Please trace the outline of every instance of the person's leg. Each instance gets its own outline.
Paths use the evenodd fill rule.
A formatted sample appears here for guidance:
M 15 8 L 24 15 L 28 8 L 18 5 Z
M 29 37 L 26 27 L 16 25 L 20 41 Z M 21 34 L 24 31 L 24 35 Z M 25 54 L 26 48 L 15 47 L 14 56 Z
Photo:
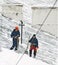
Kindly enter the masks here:
M 33 46 L 31 44 L 29 52 L 29 55 L 31 58 L 32 54 Z
M 11 48 L 9 49 L 12 50 L 15 46 L 14 40 L 13 39 L 13 44 Z
M 36 51 L 34 49 L 34 59 L 36 56 Z
M 15 43 L 15 50 L 17 50 L 18 44 L 19 43 Z
M 37 50 L 35 46 L 34 49 L 34 59 L 36 56 Z
M 15 42 L 15 50 L 17 50 L 19 46 L 19 38 L 17 38 Z
M 29 50 L 29 55 L 31 58 L 32 54 L 32 50 Z
M 11 51 L 14 47 L 14 43 L 10 49 Z

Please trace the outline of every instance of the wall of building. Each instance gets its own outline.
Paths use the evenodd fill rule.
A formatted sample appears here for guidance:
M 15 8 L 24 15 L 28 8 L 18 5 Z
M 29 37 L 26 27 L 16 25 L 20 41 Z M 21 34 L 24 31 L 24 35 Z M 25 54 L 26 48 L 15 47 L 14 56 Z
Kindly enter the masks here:
M 56 36 L 58 36 L 57 31 L 58 33 L 58 8 L 52 8 L 52 10 L 45 22 L 41 29 L 50 33 Z M 36 26 L 40 28 L 41 25 L 45 19 L 51 8 L 52 7 L 48 8 L 49 7 L 46 8 L 42 7 L 44 8 L 40 7 L 39 8 L 37 7 L 33 7 L 32 10 L 32 23 L 35 27 Z
M 2 7 L 2 14 L 7 17 L 11 18 L 15 20 L 22 20 L 23 19 L 23 15 L 22 10 L 23 5 L 5 5 L 3 6 Z

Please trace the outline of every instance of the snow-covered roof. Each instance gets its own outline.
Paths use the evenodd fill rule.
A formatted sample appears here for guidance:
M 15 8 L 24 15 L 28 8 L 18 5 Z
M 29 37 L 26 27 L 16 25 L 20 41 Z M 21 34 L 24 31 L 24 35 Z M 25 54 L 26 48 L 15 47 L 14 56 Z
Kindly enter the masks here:
M 19 3 L 11 3 L 7 4 L 9 3 L 3 3 L 5 4 L 0 4 L 0 6 L 4 6 L 7 5 L 5 6 L 10 5 L 8 6 L 16 5 L 23 6 L 23 4 Z
M 0 4 L 3 3 L 3 4 L 6 3 L 23 3 L 28 4 L 32 6 L 34 5 L 42 7 L 44 6 L 45 7 L 50 7 L 51 6 L 52 7 L 56 0 L 1 0 L 0 3 Z M 57 2 L 55 6 L 56 7 L 58 7 L 58 0 L 57 1 Z

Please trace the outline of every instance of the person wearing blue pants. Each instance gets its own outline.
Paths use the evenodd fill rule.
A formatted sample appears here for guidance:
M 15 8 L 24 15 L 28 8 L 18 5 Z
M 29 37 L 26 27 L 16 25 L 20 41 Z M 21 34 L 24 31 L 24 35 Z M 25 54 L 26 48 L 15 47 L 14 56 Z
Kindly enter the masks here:
M 17 25 L 13 31 L 12 30 L 11 36 L 13 39 L 13 44 L 11 48 L 9 49 L 12 50 L 15 46 L 15 50 L 17 50 L 19 42 L 20 32 L 18 27 Z

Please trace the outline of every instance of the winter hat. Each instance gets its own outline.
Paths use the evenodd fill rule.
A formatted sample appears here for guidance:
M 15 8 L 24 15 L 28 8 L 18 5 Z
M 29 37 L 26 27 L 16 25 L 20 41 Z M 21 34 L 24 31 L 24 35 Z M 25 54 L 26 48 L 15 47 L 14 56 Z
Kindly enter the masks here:
M 36 34 L 33 34 L 33 36 L 36 36 Z
M 19 27 L 17 26 L 14 28 L 17 30 L 19 30 Z

